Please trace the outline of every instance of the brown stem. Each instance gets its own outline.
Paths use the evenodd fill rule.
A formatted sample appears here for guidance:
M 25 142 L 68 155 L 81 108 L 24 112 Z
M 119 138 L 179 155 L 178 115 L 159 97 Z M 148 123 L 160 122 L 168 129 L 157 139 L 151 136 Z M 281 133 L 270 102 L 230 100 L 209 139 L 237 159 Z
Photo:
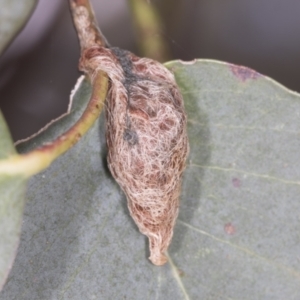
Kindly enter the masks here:
M 94 12 L 90 4 L 90 0 L 70 0 L 70 6 L 73 18 L 73 21 L 76 28 L 81 48 L 81 53 L 85 49 L 89 48 L 96 45 L 101 46 L 107 46 L 108 44 L 105 38 L 98 27 Z

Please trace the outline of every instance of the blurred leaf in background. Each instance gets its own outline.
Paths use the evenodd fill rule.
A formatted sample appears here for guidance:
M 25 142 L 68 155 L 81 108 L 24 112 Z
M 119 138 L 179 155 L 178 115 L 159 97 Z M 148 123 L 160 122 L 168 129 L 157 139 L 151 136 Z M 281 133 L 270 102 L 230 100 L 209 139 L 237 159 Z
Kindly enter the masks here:
M 20 237 L 23 211 L 25 200 L 25 194 L 26 178 L 18 175 L 10 175 L 1 173 L 0 176 L 0 193 L 1 197 L 0 202 L 0 290 L 5 281 L 12 266 L 17 250 Z M 36 3 L 36 0 L 16 1 L 15 0 L 9 1 L 0 0 L 0 55 L 4 51 L 15 35 L 19 32 L 26 22 L 30 15 Z M 16 153 L 8 128 L 0 111 L 0 160 L 3 161 L 9 158 Z
M 25 189 L 27 181 L 25 177 L 18 175 L 11 175 L 0 173 L 0 291 L 4 283 L 13 264 L 20 238 L 24 204 L 25 204 Z M 0 113 L 0 162 L 10 158 L 10 156 L 15 154 L 16 152 L 2 114 Z
M 0 55 L 12 40 L 22 28 L 32 12 L 36 4 L 37 0 L 25 0 L 21 2 L 17 0 L 6 1 L 4 0 L 0 0 L 0 8 L 1 6 L 0 15 Z

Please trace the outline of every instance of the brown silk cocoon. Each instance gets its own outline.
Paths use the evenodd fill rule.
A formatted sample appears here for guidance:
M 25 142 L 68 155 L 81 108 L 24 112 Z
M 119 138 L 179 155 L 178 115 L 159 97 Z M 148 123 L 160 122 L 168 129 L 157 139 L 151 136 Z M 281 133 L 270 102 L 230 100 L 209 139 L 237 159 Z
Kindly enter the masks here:
M 106 135 L 108 150 L 108 164 L 112 174 L 127 196 L 129 210 L 140 231 L 149 238 L 150 254 L 150 260 L 157 265 L 163 265 L 167 260 L 165 253 L 171 241 L 174 226 L 178 213 L 182 174 L 184 169 L 188 150 L 187 128 L 183 100 L 172 73 L 159 63 L 147 58 L 140 58 L 127 51 L 115 48 L 94 47 L 86 50 L 81 60 L 81 69 L 87 71 L 95 69 L 106 71 L 111 80 L 111 85 L 106 102 Z

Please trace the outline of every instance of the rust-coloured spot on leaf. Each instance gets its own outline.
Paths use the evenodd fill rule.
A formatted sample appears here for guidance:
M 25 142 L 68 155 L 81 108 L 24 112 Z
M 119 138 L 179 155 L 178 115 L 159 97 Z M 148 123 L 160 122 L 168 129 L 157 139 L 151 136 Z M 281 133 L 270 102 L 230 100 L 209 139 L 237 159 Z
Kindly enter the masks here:
M 235 65 L 233 64 L 229 64 L 229 66 L 232 72 L 237 78 L 243 82 L 244 82 L 247 80 L 252 79 L 252 80 L 262 76 L 261 74 L 247 67 Z
M 237 178 L 233 178 L 232 181 L 233 186 L 237 188 L 239 188 L 241 185 L 241 180 Z
M 225 224 L 224 228 L 225 232 L 229 235 L 234 235 L 236 231 L 235 227 L 231 222 L 226 224 Z
M 181 269 L 177 269 L 178 274 L 180 277 L 184 277 L 185 276 L 185 272 Z

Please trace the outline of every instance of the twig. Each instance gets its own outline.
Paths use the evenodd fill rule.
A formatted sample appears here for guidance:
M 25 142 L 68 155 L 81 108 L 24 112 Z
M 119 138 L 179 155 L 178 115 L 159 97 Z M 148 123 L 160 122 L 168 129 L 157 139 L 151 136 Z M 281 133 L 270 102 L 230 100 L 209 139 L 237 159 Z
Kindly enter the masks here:
M 101 32 L 97 24 L 96 18 L 92 8 L 89 0 L 69 0 L 74 24 L 76 28 L 81 48 L 81 53 L 85 49 L 98 45 L 99 46 L 107 46 L 108 44 L 105 38 Z
M 140 48 L 143 55 L 149 57 L 158 61 L 163 62 L 169 60 L 170 56 L 168 47 L 164 40 L 161 37 L 161 33 L 162 23 L 157 12 L 152 4 L 145 0 L 128 0 L 131 8 Z

